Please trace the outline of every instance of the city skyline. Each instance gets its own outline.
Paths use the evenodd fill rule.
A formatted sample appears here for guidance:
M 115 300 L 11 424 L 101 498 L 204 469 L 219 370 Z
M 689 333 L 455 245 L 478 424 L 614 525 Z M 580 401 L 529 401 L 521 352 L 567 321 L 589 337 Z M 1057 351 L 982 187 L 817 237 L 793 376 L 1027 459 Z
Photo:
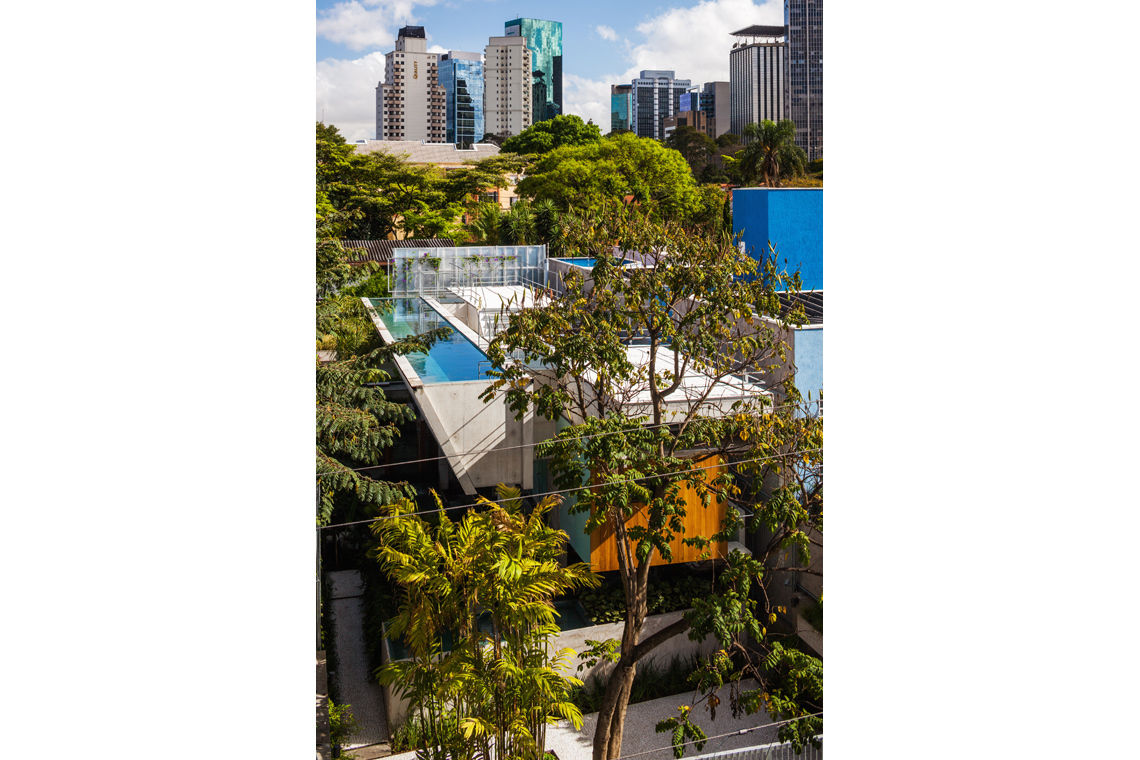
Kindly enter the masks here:
M 374 138 L 375 87 L 383 78 L 384 53 L 391 50 L 399 28 L 407 23 L 425 26 L 428 51 L 442 53 L 452 50 L 483 50 L 489 36 L 502 35 L 504 22 L 521 17 L 554 20 L 563 23 L 564 68 L 563 112 L 593 120 L 605 133 L 610 129 L 610 84 L 631 81 L 641 69 L 671 69 L 696 83 L 729 80 L 728 52 L 733 42 L 729 32 L 754 23 L 783 23 L 783 1 L 713 0 L 665 10 L 645 1 L 612 6 L 589 2 L 569 7 L 539 0 L 519 9 L 500 2 L 463 2 L 449 6 L 402 0 L 395 2 L 318 2 L 317 26 L 317 78 L 316 119 L 337 126 L 348 140 Z

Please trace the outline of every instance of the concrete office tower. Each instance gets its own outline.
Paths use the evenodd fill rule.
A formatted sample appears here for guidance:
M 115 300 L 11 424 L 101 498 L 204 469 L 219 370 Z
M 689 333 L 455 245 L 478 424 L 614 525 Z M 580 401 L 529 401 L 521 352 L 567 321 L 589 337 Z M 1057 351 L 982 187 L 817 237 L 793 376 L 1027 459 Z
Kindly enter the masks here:
M 747 124 L 768 120 L 776 122 L 787 117 L 785 109 L 785 72 L 784 59 L 786 48 L 784 27 L 754 25 L 731 33 L 740 39 L 730 50 L 730 89 L 731 93 L 730 130 L 739 136 Z
M 809 160 L 821 159 L 823 151 L 823 87 L 822 64 L 822 24 L 823 0 L 784 0 L 784 18 L 787 29 L 786 88 L 787 116 L 796 124 L 796 144 L 807 153 Z
M 446 141 L 461 147 L 467 147 L 482 140 L 484 135 L 484 68 L 481 54 L 473 52 L 450 51 L 440 56 L 438 65 L 439 83 L 445 92 L 445 102 Z
M 524 38 L 518 36 L 510 37 L 490 37 L 485 50 L 485 64 L 484 114 L 486 121 L 486 132 L 500 137 L 515 136 L 532 124 L 532 55 Z
M 551 119 L 563 112 L 562 75 L 562 22 L 525 18 L 520 18 L 505 22 L 505 36 L 524 38 L 532 56 L 532 123 Z
M 443 143 L 446 135 L 445 91 L 438 84 L 437 70 L 438 54 L 426 52 L 426 35 L 422 26 L 405 26 L 399 30 L 395 50 L 386 54 L 385 81 L 376 87 L 376 132 L 378 140 L 416 140 Z
M 610 131 L 631 130 L 630 121 L 632 109 L 632 96 L 633 86 L 628 85 L 611 85 L 611 120 Z
M 709 136 L 715 138 L 728 132 L 730 128 L 730 106 L 731 102 L 730 83 L 726 81 L 706 82 L 701 89 L 699 100 L 699 110 L 705 113 L 707 120 Z
M 675 72 L 671 70 L 642 70 L 638 78 L 633 80 L 632 85 L 633 90 L 631 119 L 632 129 L 638 136 L 664 139 L 663 126 L 663 119 L 679 112 L 681 96 L 691 87 L 691 80 L 675 79 Z
M 681 95 L 679 108 L 680 112 L 701 112 L 704 116 L 700 119 L 692 118 L 679 122 L 674 122 L 672 126 L 679 126 L 683 123 L 698 129 L 711 137 L 715 138 L 729 131 L 730 121 L 730 82 L 708 82 Z

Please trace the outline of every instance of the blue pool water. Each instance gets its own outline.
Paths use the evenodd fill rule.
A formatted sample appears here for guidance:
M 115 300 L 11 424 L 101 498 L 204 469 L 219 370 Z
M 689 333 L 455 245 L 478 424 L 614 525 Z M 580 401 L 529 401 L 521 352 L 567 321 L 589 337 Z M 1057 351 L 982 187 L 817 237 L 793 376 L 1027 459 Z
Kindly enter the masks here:
M 467 381 L 485 379 L 491 366 L 487 356 L 469 340 L 451 326 L 443 317 L 420 298 L 416 297 L 403 299 L 369 299 L 389 332 L 397 339 L 418 334 L 441 327 L 448 329 L 448 334 L 433 344 L 427 353 L 417 352 L 407 353 L 405 357 L 425 384 Z
M 597 258 L 577 257 L 573 258 L 556 258 L 554 260 L 585 268 L 592 269 L 596 263 Z M 624 259 L 618 264 L 623 265 L 631 263 L 629 260 Z

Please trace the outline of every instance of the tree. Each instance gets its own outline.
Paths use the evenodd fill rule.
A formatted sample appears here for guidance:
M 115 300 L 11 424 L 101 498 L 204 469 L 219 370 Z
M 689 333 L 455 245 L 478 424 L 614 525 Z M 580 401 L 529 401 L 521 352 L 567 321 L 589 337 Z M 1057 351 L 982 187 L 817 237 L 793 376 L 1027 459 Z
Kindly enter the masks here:
M 689 165 L 694 178 L 704 182 L 713 181 L 705 178 L 706 174 L 710 174 L 710 168 L 715 170 L 714 162 L 718 156 L 716 142 L 706 134 L 688 125 L 683 125 L 676 128 L 664 142 L 665 146 L 678 151 L 685 159 Z
M 601 138 L 600 129 L 591 122 L 587 123 L 575 115 L 558 115 L 549 120 L 538 122 L 502 142 L 501 147 L 503 152 L 523 154 L 543 154 L 564 146 L 576 146 L 599 142 Z
M 743 131 L 743 136 L 747 144 L 738 157 L 741 174 L 746 183 L 751 184 L 759 180 L 760 184 L 771 187 L 779 187 L 781 177 L 803 175 L 807 161 L 806 153 L 794 144 L 795 128 L 793 121 L 785 119 L 777 123 L 767 120 L 746 125 Z
M 333 337 L 339 359 L 330 363 L 316 365 L 316 461 L 318 501 L 317 523 L 322 526 L 329 523 L 338 500 L 350 500 L 354 506 L 374 510 L 384 504 L 414 496 L 414 490 L 407 484 L 373 479 L 358 468 L 379 464 L 384 450 L 394 443 L 399 434 L 399 424 L 416 419 L 410 405 L 390 401 L 376 384 L 391 378 L 381 367 L 393 356 L 415 350 L 426 351 L 432 342 L 447 331 L 443 329 L 401 339 L 389 345 L 381 345 L 359 299 L 347 297 L 323 301 L 317 308 L 317 338 Z
M 696 185 L 688 165 L 679 153 L 650 138 L 641 138 L 629 133 L 621 133 L 590 144 L 556 149 L 539 159 L 518 187 L 519 193 L 537 200 L 550 200 L 560 209 L 596 215 L 608 202 L 628 197 L 664 218 L 683 219 L 695 209 Z
M 536 450 L 536 456 L 550 456 L 557 488 L 580 488 L 588 472 L 588 489 L 579 493 L 573 510 L 588 513 L 586 531 L 604 530 L 615 537 L 620 578 L 627 600 L 618 660 L 606 686 L 594 739 L 594 760 L 618 758 L 629 695 L 638 662 L 660 644 L 697 623 L 706 627 L 729 616 L 690 615 L 642 640 L 641 632 L 647 613 L 648 572 L 655 556 L 670 560 L 675 539 L 702 550 L 735 535 L 741 524 L 737 466 L 710 475 L 695 464 L 691 451 L 728 460 L 754 449 L 758 440 L 772 451 L 786 417 L 775 414 L 769 398 L 755 396 L 734 401 L 731 410 L 717 409 L 709 397 L 721 381 L 739 383 L 742 373 L 775 372 L 787 359 L 780 331 L 803 320 L 801 309 L 785 307 L 776 290 L 797 290 L 799 277 L 776 271 L 770 262 L 759 272 L 755 261 L 738 250 L 729 234 L 710 235 L 673 222 L 660 222 L 638 209 L 610 204 L 596 219 L 570 219 L 565 237 L 567 251 L 597 259 L 588 294 L 580 277 L 569 276 L 566 292 L 551 303 L 514 314 L 507 329 L 493 340 L 487 354 L 500 369 L 484 395 L 487 400 L 502 394 L 519 417 L 531 409 L 547 419 L 568 418 L 572 424 Z M 727 516 L 721 530 L 708 537 L 686 533 L 687 504 L 682 485 L 700 492 L 702 507 L 724 502 Z M 652 267 L 621 270 L 613 256 L 614 247 L 646 256 Z M 626 345 L 633 336 L 648 355 L 648 363 L 632 361 Z M 691 370 L 705 380 L 681 390 Z M 722 611 L 733 609 L 731 600 L 720 601 Z M 789 451 L 782 455 L 794 460 L 801 452 Z
M 598 585 L 598 578 L 582 563 L 565 567 L 558 561 L 566 542 L 566 534 L 548 527 L 545 515 L 559 500 L 548 496 L 528 515 L 524 514 L 518 490 L 499 486 L 499 504 L 480 498 L 481 511 L 469 510 L 459 522 L 453 522 L 440 505 L 434 524 L 416 516 L 411 502 L 393 505 L 372 528 L 378 540 L 375 556 L 392 581 L 399 585 L 404 597 L 388 633 L 406 640 L 412 660 L 391 663 L 378 672 L 380 680 L 407 696 L 426 732 L 422 757 L 444 760 L 524 758 L 538 760 L 545 755 L 545 725 L 564 718 L 581 727 L 581 713 L 570 700 L 570 689 L 582 682 L 559 672 L 568 668 L 573 652 L 567 648 L 550 655 L 550 644 L 558 632 L 551 598 L 572 589 Z M 443 652 L 440 641 L 446 632 L 454 642 L 450 652 Z M 479 625 L 483 615 L 489 625 Z

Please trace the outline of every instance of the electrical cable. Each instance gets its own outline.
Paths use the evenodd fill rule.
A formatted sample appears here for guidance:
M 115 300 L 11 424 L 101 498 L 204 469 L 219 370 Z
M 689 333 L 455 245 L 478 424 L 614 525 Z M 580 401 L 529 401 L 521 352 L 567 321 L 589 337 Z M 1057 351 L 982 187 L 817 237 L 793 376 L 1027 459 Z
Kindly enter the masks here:
M 749 728 L 740 729 L 732 732 L 706 737 L 702 739 L 683 742 L 680 746 L 702 742 L 712 741 L 711 740 L 730 736 L 743 735 L 760 729 L 783 725 L 805 719 L 822 716 L 822 710 L 820 712 Z M 627 755 L 622 755 L 614 760 L 627 760 L 627 759 L 657 752 L 668 751 L 672 749 L 674 745 L 640 752 Z
M 478 450 L 473 450 L 452 455 L 443 455 L 432 457 L 371 465 L 352 468 L 344 468 L 335 472 L 317 473 L 316 478 L 338 474 L 345 471 L 360 472 L 367 470 L 405 465 L 417 464 L 448 459 L 459 459 L 476 455 L 496 453 L 517 449 L 534 447 L 554 441 L 571 441 L 634 432 L 635 428 L 630 430 L 601 432 L 582 436 L 563 438 L 554 438 L 538 442 Z M 664 422 L 660 423 L 641 426 L 640 429 L 651 429 L 659 427 L 681 424 L 677 422 Z M 785 408 L 801 406 L 799 404 L 783 404 L 764 411 L 771 412 Z M 809 405 L 820 403 L 819 400 L 803 402 Z
M 719 467 L 729 467 L 753 462 L 775 460 L 818 451 L 822 451 L 822 447 L 815 447 L 770 456 L 720 463 L 671 472 L 661 473 L 630 479 L 610 481 L 606 483 L 592 484 L 566 489 L 520 495 L 516 498 L 530 498 L 553 495 L 557 495 L 608 486 L 654 479 Z M 370 519 L 333 524 L 316 527 L 320 530 L 371 523 L 395 517 L 439 513 L 439 509 L 402 513 L 398 515 L 384 515 Z M 512 500 L 516 496 L 452 506 L 443 506 L 444 511 L 467 508 L 488 504 L 496 504 Z

